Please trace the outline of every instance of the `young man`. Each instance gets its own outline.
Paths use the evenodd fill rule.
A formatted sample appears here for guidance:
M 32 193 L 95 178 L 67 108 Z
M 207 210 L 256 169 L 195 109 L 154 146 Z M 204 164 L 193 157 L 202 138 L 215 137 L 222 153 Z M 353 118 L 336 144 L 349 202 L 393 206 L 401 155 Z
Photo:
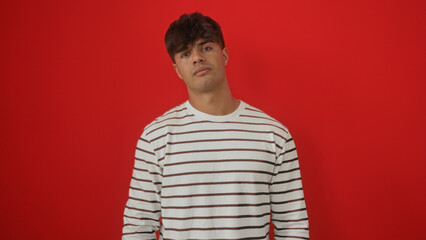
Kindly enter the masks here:
M 186 83 L 189 100 L 165 113 L 146 126 L 137 144 L 133 174 L 130 185 L 129 197 L 124 214 L 123 240 L 138 239 L 155 239 L 156 230 L 160 229 L 160 239 L 269 239 L 269 226 L 271 219 L 275 226 L 275 239 L 309 239 L 308 220 L 295 144 L 287 128 L 260 110 L 232 96 L 228 83 L 225 70 L 228 60 L 228 51 L 225 46 L 220 26 L 212 19 L 197 12 L 189 15 L 185 14 L 170 25 L 165 37 L 165 43 L 176 73 Z

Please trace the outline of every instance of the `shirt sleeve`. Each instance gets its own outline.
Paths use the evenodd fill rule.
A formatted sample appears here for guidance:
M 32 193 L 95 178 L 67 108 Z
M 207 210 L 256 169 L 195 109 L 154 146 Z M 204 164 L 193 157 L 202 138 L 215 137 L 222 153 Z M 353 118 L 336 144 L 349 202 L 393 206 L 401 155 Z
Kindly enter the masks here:
M 141 137 L 137 142 L 133 172 L 130 184 L 129 195 L 124 212 L 124 222 L 122 240 L 135 240 L 156 239 L 156 231 L 159 229 L 160 225 L 159 219 L 161 215 L 161 197 L 162 169 L 158 163 L 158 159 L 150 142 L 145 137 L 143 133 Z
M 272 221 L 275 226 L 274 232 L 276 240 L 293 239 L 309 239 L 309 226 L 302 184 L 301 176 L 296 148 L 294 141 L 289 131 L 284 144 L 284 145 L 277 158 L 276 165 L 270 187 Z

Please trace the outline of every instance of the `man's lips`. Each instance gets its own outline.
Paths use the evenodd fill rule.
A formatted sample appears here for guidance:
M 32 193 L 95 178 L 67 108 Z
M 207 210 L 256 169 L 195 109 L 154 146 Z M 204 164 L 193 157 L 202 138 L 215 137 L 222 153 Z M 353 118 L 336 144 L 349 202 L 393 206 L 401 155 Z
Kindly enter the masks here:
M 210 68 L 206 67 L 201 67 L 195 70 L 193 75 L 202 75 L 210 70 Z

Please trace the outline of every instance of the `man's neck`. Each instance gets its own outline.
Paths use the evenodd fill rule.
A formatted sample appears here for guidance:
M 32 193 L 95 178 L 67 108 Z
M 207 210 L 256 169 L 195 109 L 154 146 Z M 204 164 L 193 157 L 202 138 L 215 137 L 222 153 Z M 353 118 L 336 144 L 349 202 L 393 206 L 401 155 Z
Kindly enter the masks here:
M 228 87 L 228 91 L 221 91 L 217 93 L 212 93 L 194 94 L 188 93 L 190 104 L 196 109 L 202 112 L 212 115 L 226 115 L 231 113 L 235 111 L 238 107 L 240 103 L 237 99 L 233 97 Z

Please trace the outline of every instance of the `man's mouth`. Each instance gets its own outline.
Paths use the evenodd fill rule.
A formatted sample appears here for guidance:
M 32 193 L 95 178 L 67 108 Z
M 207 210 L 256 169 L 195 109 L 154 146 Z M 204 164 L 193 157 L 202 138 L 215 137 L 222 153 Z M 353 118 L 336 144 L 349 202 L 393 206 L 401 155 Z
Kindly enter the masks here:
M 210 68 L 206 67 L 201 67 L 195 70 L 193 75 L 202 75 L 208 72 L 209 70 L 210 72 Z

